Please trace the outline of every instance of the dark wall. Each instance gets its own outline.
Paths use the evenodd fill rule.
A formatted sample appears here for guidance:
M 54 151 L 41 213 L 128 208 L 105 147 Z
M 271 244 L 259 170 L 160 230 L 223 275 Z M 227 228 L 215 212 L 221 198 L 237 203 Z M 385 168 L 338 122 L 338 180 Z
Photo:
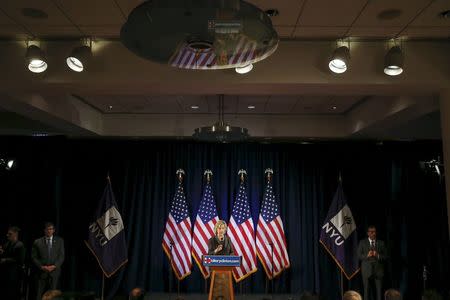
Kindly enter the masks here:
M 228 221 L 239 180 L 236 172 L 243 167 L 248 173 L 248 187 L 253 217 L 256 225 L 264 184 L 264 170 L 269 167 L 274 169 L 274 189 L 280 206 L 285 228 L 291 265 L 275 282 L 276 293 L 300 293 L 306 290 L 321 294 L 326 299 L 337 299 L 339 294 L 339 274 L 335 264 L 319 243 L 320 229 L 337 186 L 338 173 L 342 174 L 344 190 L 356 221 L 360 238 L 364 238 L 367 225 L 376 224 L 380 238 L 387 242 L 390 254 L 384 288 L 397 287 L 409 296 L 421 294 L 423 264 L 429 269 L 428 284 L 448 293 L 449 264 L 449 244 L 444 185 L 435 174 L 423 172 L 419 167 L 418 161 L 435 158 L 442 152 L 440 143 L 431 142 L 387 143 L 380 145 L 370 142 L 333 142 L 304 145 L 283 143 L 277 144 L 213 144 L 172 141 L 79 140 L 71 140 L 63 137 L 39 138 L 0 138 L 0 154 L 15 157 L 19 166 L 13 171 L 0 173 L 0 229 L 5 232 L 8 225 L 13 224 L 22 227 L 22 239 L 30 250 L 33 239 L 42 235 L 43 221 L 51 220 L 56 223 L 59 234 L 65 238 L 67 256 L 63 268 L 62 287 L 66 290 L 100 290 L 101 274 L 96 262 L 83 243 L 90 222 L 105 185 L 106 173 L 110 174 L 115 195 L 125 224 L 129 249 L 129 263 L 123 270 L 107 282 L 106 289 L 108 293 L 124 294 L 133 287 L 140 286 L 149 291 L 160 292 L 169 290 L 169 268 L 161 246 L 161 241 L 170 203 L 177 183 L 175 173 L 178 168 L 186 170 L 185 187 L 193 221 L 198 209 L 203 187 L 202 173 L 207 167 L 214 172 L 213 186 L 220 217 Z M 259 264 L 259 271 L 236 287 L 245 293 L 264 292 L 266 287 L 263 269 Z M 205 284 L 198 269 L 195 265 L 191 275 L 180 283 L 181 290 L 187 292 L 203 292 Z M 344 286 L 361 290 L 361 279 L 357 276 Z

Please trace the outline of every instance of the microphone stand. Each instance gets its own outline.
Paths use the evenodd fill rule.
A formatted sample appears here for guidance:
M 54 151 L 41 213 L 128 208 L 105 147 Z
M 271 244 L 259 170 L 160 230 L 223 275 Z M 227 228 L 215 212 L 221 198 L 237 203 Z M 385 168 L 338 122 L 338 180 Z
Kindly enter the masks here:
M 423 291 L 427 290 L 426 289 L 427 276 L 428 272 L 426 266 L 427 265 L 423 265 Z

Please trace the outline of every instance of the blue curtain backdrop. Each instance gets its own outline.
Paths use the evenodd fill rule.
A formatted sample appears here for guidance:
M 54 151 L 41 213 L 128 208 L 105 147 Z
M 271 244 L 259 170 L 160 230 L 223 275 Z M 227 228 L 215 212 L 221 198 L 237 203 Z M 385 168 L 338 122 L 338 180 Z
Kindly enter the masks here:
M 167 292 L 169 287 L 169 267 L 161 246 L 162 237 L 169 208 L 177 183 L 175 172 L 179 168 L 186 170 L 185 187 L 193 223 L 198 209 L 203 187 L 203 171 L 207 168 L 213 171 L 213 187 L 220 217 L 228 222 L 239 181 L 237 171 L 242 168 L 248 171 L 248 188 L 253 218 L 256 225 L 262 196 L 264 189 L 264 170 L 269 167 L 274 170 L 274 188 L 284 222 L 291 265 L 275 282 L 276 293 L 298 294 L 304 291 L 319 293 L 326 299 L 339 299 L 339 269 L 319 243 L 320 230 L 336 189 L 339 171 L 343 179 L 343 187 L 357 224 L 359 238 L 365 238 L 367 225 L 377 225 L 379 238 L 386 241 L 390 253 L 384 286 L 401 288 L 406 298 L 415 297 L 422 292 L 423 264 L 430 272 L 427 285 L 448 293 L 449 264 L 449 245 L 445 193 L 445 186 L 436 175 L 421 171 L 417 162 L 437 157 L 441 151 L 440 143 L 432 142 L 386 143 L 382 145 L 371 142 L 331 142 L 306 145 L 288 143 L 270 144 L 253 143 L 237 144 L 212 144 L 177 141 L 77 140 L 55 137 L 50 138 L 0 138 L 1 153 L 18 159 L 18 168 L 12 172 L 0 172 L 0 229 L 5 232 L 8 225 L 13 224 L 22 227 L 22 239 L 29 250 L 34 239 L 42 235 L 43 223 L 48 220 L 54 221 L 58 232 L 66 241 L 66 254 L 61 285 L 64 290 L 100 290 L 101 274 L 98 265 L 83 243 L 87 233 L 87 229 L 106 183 L 106 173 L 110 174 L 113 188 L 125 225 L 129 254 L 129 263 L 124 269 L 107 282 L 107 294 L 126 294 L 131 288 L 139 286 L 153 292 Z M 258 263 L 259 272 L 236 286 L 236 292 L 248 293 L 265 293 L 266 283 L 262 266 Z M 193 264 L 192 274 L 180 283 L 182 292 L 204 293 L 205 283 L 197 266 Z M 361 290 L 361 280 L 359 275 L 344 287 Z M 177 287 L 173 279 L 172 288 Z

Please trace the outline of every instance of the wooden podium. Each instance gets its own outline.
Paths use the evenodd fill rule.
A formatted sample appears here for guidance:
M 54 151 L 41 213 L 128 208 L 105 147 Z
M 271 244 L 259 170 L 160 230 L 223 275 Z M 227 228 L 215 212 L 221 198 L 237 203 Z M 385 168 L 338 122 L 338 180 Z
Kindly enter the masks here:
M 209 293 L 209 300 L 234 300 L 234 295 L 232 277 L 232 271 L 234 267 L 239 267 L 241 263 L 241 256 L 226 256 L 204 255 L 203 258 L 203 265 L 209 267 L 212 272 L 211 275 L 211 281 Z

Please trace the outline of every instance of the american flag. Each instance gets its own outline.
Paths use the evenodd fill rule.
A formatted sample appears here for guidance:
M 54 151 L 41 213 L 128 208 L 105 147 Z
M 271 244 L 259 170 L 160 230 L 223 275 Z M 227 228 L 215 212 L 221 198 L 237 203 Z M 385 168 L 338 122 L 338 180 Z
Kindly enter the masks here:
M 228 228 L 228 234 L 232 242 L 233 247 L 236 254 L 242 257 L 242 265 L 233 269 L 233 274 L 236 281 L 237 282 L 241 281 L 251 274 L 257 271 L 256 263 L 255 242 L 254 224 L 250 212 L 250 207 L 245 185 L 241 182 L 237 198 L 234 204 Z
M 203 197 L 201 201 L 198 213 L 194 224 L 193 241 L 192 254 L 204 277 L 204 278 L 208 278 L 210 275 L 209 269 L 203 266 L 202 261 L 202 256 L 208 253 L 208 240 L 214 236 L 214 226 L 217 222 L 219 220 L 216 206 L 210 183 L 208 182 L 204 188 Z
M 172 257 L 172 267 L 176 275 L 179 280 L 183 279 L 191 273 L 192 260 L 191 259 L 191 243 L 192 239 L 191 232 L 191 223 L 188 212 L 188 208 L 186 202 L 186 198 L 184 193 L 182 184 L 180 182 L 174 196 L 163 236 L 162 246 L 169 259 Z M 172 246 L 172 252 L 171 249 L 171 244 Z
M 259 217 L 256 235 L 256 240 L 257 254 L 265 270 L 266 274 L 269 279 L 272 279 L 272 248 L 273 250 L 273 277 L 277 276 L 286 268 L 290 266 L 283 224 L 273 190 L 271 181 L 269 181 L 266 187 Z
M 272 45 L 269 45 L 258 48 L 256 41 L 251 40 L 242 35 L 236 42 L 235 40 L 236 46 L 233 52 L 227 53 L 221 53 L 225 55 L 217 55 L 214 48 L 202 49 L 195 49 L 190 47 L 187 43 L 183 43 L 178 49 L 169 61 L 169 66 L 187 69 L 201 69 L 205 70 L 229 68 L 231 66 L 243 66 L 264 59 L 269 56 L 275 51 L 277 47 Z

